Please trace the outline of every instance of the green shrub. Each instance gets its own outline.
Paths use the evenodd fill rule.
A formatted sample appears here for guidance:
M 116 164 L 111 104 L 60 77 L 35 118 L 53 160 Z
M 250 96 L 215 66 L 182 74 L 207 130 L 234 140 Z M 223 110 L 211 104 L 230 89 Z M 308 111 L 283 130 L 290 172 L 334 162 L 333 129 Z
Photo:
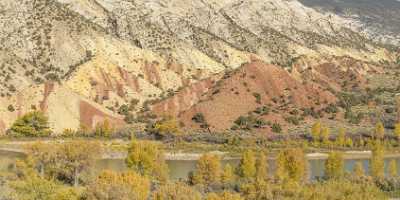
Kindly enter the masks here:
M 280 124 L 275 122 L 276 123 L 273 123 L 271 127 L 272 131 L 272 132 L 277 133 L 281 133 L 282 131 L 281 125 Z
M 48 119 L 42 112 L 34 111 L 36 112 L 32 112 L 28 113 L 21 117 L 17 119 L 11 127 L 10 130 L 11 134 L 16 136 L 35 137 L 43 137 L 48 136 L 52 133 L 48 125 Z

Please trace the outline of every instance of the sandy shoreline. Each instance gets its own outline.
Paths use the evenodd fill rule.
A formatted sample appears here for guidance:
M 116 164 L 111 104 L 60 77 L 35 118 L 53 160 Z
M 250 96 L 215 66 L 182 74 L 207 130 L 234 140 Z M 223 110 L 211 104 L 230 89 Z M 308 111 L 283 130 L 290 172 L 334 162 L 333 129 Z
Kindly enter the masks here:
M 199 153 L 183 152 L 177 151 L 179 152 L 169 152 L 165 153 L 165 159 L 171 161 L 194 161 L 199 159 L 204 153 Z M 25 154 L 23 146 L 27 144 L 31 143 L 31 141 L 18 141 L 8 142 L 0 144 L 0 151 L 14 153 Z M 372 151 L 342 151 L 344 159 L 369 159 L 372 155 Z M 125 159 L 127 155 L 127 152 L 114 150 L 106 150 L 101 157 L 104 159 Z M 325 152 L 316 152 L 312 153 L 308 153 L 305 155 L 306 159 L 310 160 L 327 159 L 329 154 Z M 239 159 L 239 155 L 232 156 L 229 152 L 213 151 L 207 153 L 219 155 L 223 160 L 234 160 Z M 389 153 L 385 154 L 385 158 L 400 157 L 400 153 Z M 272 159 L 275 157 L 273 154 Z M 62 140 L 57 142 L 63 142 Z M 48 140 L 44 142 L 49 142 Z

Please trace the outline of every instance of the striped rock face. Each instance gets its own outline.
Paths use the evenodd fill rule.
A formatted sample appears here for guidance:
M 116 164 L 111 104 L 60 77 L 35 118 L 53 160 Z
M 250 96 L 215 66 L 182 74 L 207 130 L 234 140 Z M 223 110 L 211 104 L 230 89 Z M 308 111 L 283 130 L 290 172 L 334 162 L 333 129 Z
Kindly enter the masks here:
M 233 72 L 255 73 L 256 79 L 252 87 L 263 94 L 267 92 L 264 104 L 282 95 L 290 95 L 294 98 L 290 105 L 297 107 L 310 106 L 316 102 L 298 97 L 303 92 L 312 93 L 324 102 L 317 102 L 322 106 L 336 101 L 334 96 L 326 92 L 327 88 L 339 91 L 355 88 L 366 89 L 368 84 L 365 75 L 382 73 L 382 63 L 394 63 L 398 57 L 396 53 L 370 40 L 370 36 L 349 25 L 349 19 L 342 16 L 320 12 L 297 1 L 268 0 L 264 1 L 220 0 L 204 0 L 200 1 L 184 0 L 117 0 L 113 1 L 105 0 L 1 0 L 0 5 L 0 42 L 0 129 L 7 129 L 17 117 L 35 109 L 46 113 L 53 129 L 58 133 L 67 128 L 77 129 L 82 125 L 92 127 L 106 119 L 118 126 L 124 126 L 123 118 L 118 111 L 121 106 L 137 102 L 130 111 L 134 116 L 150 111 L 158 115 L 173 115 L 190 125 L 189 115 L 196 109 L 215 115 L 211 106 L 220 106 L 222 110 L 236 111 L 225 119 L 219 119 L 222 125 L 216 129 L 225 129 L 236 115 L 247 112 L 255 106 L 251 100 L 251 93 L 240 97 L 251 103 L 244 105 L 228 104 L 238 97 L 229 93 L 234 93 L 236 87 L 248 91 L 238 84 L 239 78 L 231 79 L 224 76 Z M 222 82 L 226 87 L 220 95 L 211 95 Z M 282 86 L 299 88 L 302 92 L 288 91 Z M 7 109 L 11 104 L 16 110 L 11 112 Z M 277 121 L 283 116 L 274 116 Z

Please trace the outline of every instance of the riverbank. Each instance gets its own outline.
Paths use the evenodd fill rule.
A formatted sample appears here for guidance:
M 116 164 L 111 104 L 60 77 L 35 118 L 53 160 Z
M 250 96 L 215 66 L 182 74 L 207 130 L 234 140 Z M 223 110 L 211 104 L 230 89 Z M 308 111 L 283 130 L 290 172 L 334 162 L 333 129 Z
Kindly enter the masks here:
M 173 151 L 170 150 L 165 153 L 165 159 L 171 161 L 195 161 L 199 159 L 205 152 L 218 155 L 220 156 L 222 160 L 236 160 L 240 159 L 240 154 L 215 150 L 213 151 L 197 152 L 185 151 L 177 149 Z M 93 141 L 100 142 L 103 146 L 103 153 L 100 159 L 125 159 L 127 156 L 127 148 L 129 144 L 129 141 L 123 140 L 95 140 L 91 139 L 87 141 Z M 26 147 L 34 143 L 39 141 L 43 143 L 50 144 L 61 144 L 69 140 L 58 139 L 60 140 L 15 140 L 17 141 L 9 140 L 0 140 L 0 151 L 14 153 L 26 154 Z M 344 159 L 368 159 L 372 156 L 372 152 L 367 150 L 362 151 L 353 150 L 349 151 L 342 151 Z M 327 159 L 329 155 L 325 150 L 321 149 L 321 152 L 308 153 L 305 155 L 307 160 L 320 160 Z M 386 152 L 385 158 L 393 158 L 400 157 L 400 152 Z M 273 159 L 276 157 L 276 151 L 269 156 Z

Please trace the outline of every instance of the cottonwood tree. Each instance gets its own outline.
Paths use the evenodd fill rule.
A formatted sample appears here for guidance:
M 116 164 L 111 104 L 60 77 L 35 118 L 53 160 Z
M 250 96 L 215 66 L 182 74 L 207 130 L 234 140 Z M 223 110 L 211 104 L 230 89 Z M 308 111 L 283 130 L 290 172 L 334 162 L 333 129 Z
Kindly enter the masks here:
M 396 160 L 391 160 L 389 163 L 388 168 L 388 172 L 390 177 L 394 177 L 393 178 L 398 176 L 398 171 L 397 164 Z
M 81 140 L 76 140 L 70 141 L 65 142 L 58 147 L 57 148 L 57 158 L 58 173 L 67 178 L 65 179 L 72 180 L 73 186 L 78 186 L 80 181 L 80 177 L 83 172 L 87 172 L 94 165 L 96 160 L 98 159 L 101 154 L 101 149 L 102 149 L 100 144 L 96 142 L 89 142 Z
M 179 182 L 177 183 L 170 183 L 166 185 L 161 186 L 160 188 L 153 193 L 153 200 L 201 200 L 201 194 L 197 191 L 183 183 Z
M 207 185 L 208 186 L 212 184 L 218 183 L 220 181 L 221 173 L 221 165 L 219 156 L 211 154 L 205 154 L 203 155 L 202 155 L 198 162 L 196 166 L 196 170 L 194 174 L 192 182 L 195 184 Z
M 148 176 L 152 177 L 161 182 L 166 182 L 168 178 L 168 167 L 165 161 L 164 152 L 159 145 L 153 142 L 145 141 L 137 141 L 136 139 L 132 139 L 132 141 L 128 149 L 128 155 L 126 159 L 126 163 L 129 168 L 144 176 Z
M 250 179 L 255 177 L 257 171 L 256 166 L 256 158 L 254 152 L 251 150 L 246 150 L 242 155 L 242 159 L 241 157 L 240 163 L 237 170 L 239 177 L 247 179 Z
M 379 140 L 383 139 L 385 134 L 385 130 L 384 126 L 382 122 L 378 122 L 375 127 L 374 137 L 375 139 L 379 139 Z
M 323 144 L 327 145 L 329 142 L 330 131 L 328 127 L 323 127 L 321 132 L 321 136 Z
M 241 194 L 229 192 L 228 191 L 224 191 L 224 192 L 220 194 L 212 193 L 208 194 L 206 198 L 206 200 L 245 200 L 239 195 Z
M 266 154 L 262 152 L 259 156 L 256 162 L 256 179 L 261 180 L 266 180 L 268 176 L 268 163 L 267 159 Z
M 279 180 L 288 180 L 296 182 L 300 182 L 304 178 L 306 166 L 305 158 L 303 150 L 295 148 L 291 148 L 289 149 L 281 150 L 277 158 L 277 164 L 276 175 Z
M 339 178 L 343 176 L 344 170 L 344 164 L 343 155 L 339 152 L 331 152 L 328 157 L 328 158 L 325 163 L 325 177 L 329 179 L 334 178 Z
M 49 144 L 48 144 L 41 142 L 37 142 L 27 147 L 27 152 L 28 160 L 32 161 L 35 169 L 36 168 L 37 169 L 40 176 L 44 177 L 46 173 L 47 175 L 54 171 L 54 167 L 56 166 L 57 162 L 57 152 L 55 147 Z
M 400 140 L 400 123 L 396 123 L 395 125 L 394 134 L 397 140 Z
M 80 140 L 74 140 L 72 141 L 67 141 L 61 144 L 48 144 L 39 142 L 32 145 L 27 148 L 28 157 L 27 162 L 31 162 L 33 166 L 38 172 L 41 177 L 53 177 L 59 180 L 67 183 L 71 183 L 75 186 L 79 185 L 81 174 L 88 171 L 94 164 L 101 154 L 101 145 L 96 142 L 91 142 Z
M 339 131 L 338 135 L 336 139 L 336 145 L 341 146 L 341 147 L 345 146 L 346 142 L 346 130 L 344 128 L 340 128 Z
M 354 168 L 353 167 L 353 172 L 354 176 L 359 177 L 361 177 L 365 175 L 364 167 L 363 166 L 362 162 L 358 161 L 357 163 L 356 161 Z
M 87 188 L 87 193 L 88 199 L 95 200 L 143 200 L 147 200 L 150 194 L 151 184 L 150 179 L 146 178 L 135 172 L 131 171 L 121 173 L 110 171 L 103 171 Z
M 376 143 L 373 147 L 372 152 L 372 156 L 370 160 L 370 168 L 371 174 L 373 177 L 382 178 L 384 177 L 384 149 L 382 145 L 378 143 Z
M 317 121 L 319 122 L 314 123 L 311 129 L 311 135 L 314 142 L 318 142 L 320 140 L 322 128 L 321 122 Z
M 221 175 L 221 180 L 222 184 L 227 185 L 228 185 L 234 182 L 235 178 L 234 170 L 232 166 L 230 164 L 226 164 L 224 167 L 223 171 Z

